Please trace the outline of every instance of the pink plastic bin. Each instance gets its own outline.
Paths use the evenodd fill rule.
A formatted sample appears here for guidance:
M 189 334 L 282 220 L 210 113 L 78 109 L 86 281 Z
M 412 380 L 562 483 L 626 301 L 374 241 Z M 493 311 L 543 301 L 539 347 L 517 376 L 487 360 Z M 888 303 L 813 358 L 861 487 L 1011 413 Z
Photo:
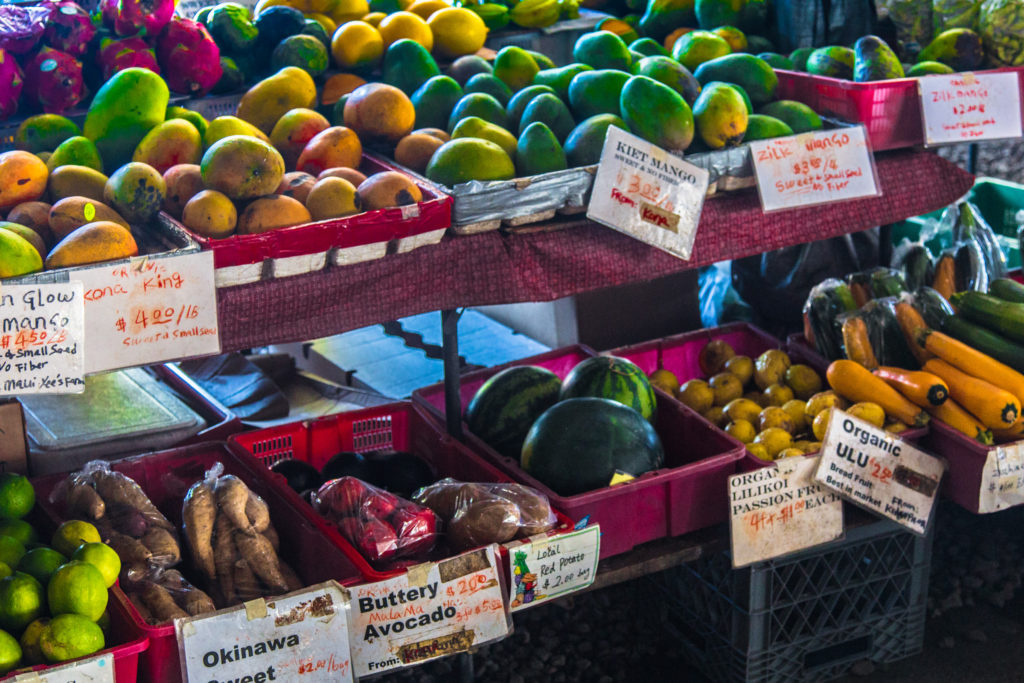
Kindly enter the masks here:
M 333 579 L 346 586 L 363 581 L 357 563 L 359 556 L 348 544 L 339 545 L 324 537 L 317 526 L 301 509 L 296 501 L 283 494 L 284 484 L 251 456 L 232 452 L 223 443 L 207 443 L 124 459 L 111 463 L 111 467 L 136 481 L 165 516 L 180 529 L 181 522 L 181 503 L 186 492 L 216 462 L 224 463 L 224 474 L 235 474 L 268 503 L 272 519 L 281 539 L 281 555 L 308 585 Z M 182 680 L 174 625 L 151 626 L 144 621 L 130 601 L 125 598 L 126 608 L 137 628 L 149 637 L 149 647 L 143 658 L 138 680 L 150 683 L 176 683 Z M 50 492 L 68 475 L 58 474 L 34 480 L 38 503 L 55 522 L 64 521 L 63 511 L 49 503 Z M 180 568 L 188 579 L 201 586 L 198 576 L 183 562 Z M 121 593 L 116 586 L 112 591 Z
M 648 541 L 684 534 L 722 522 L 727 518 L 727 478 L 735 472 L 744 451 L 742 444 L 716 429 L 691 410 L 674 401 L 660 400 L 655 425 L 665 447 L 666 467 L 625 483 L 572 496 L 560 496 L 525 472 L 514 459 L 504 458 L 463 427 L 467 444 L 496 464 L 514 479 L 544 492 L 555 507 L 576 521 L 589 517 L 589 522 L 601 524 L 601 560 L 622 553 Z M 597 354 L 585 346 L 571 346 L 504 365 L 468 373 L 461 378 L 460 397 L 465 407 L 484 381 L 505 368 L 522 365 L 536 365 L 548 369 L 563 378 L 581 361 Z M 443 424 L 444 416 L 444 391 L 441 383 L 414 391 L 412 400 L 424 406 Z

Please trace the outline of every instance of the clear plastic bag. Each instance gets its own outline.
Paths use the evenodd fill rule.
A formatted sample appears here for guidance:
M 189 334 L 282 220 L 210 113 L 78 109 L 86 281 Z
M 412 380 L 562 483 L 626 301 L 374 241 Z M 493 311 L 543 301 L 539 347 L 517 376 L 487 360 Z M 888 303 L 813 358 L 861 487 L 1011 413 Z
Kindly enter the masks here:
M 1024 0 L 984 0 L 981 4 L 978 20 L 978 29 L 984 45 L 987 59 L 995 66 L 1018 66 L 1024 63 Z
M 914 56 L 931 42 L 933 35 L 932 0 L 877 0 L 879 14 L 882 19 L 887 15 L 895 27 L 899 42 L 903 44 L 905 53 L 910 56 Z
M 195 586 L 175 569 L 156 571 L 138 586 L 131 598 L 139 612 L 148 623 L 155 625 L 177 618 L 185 618 L 215 611 L 216 607 L 211 597 Z
M 805 335 L 815 346 L 819 352 L 829 360 L 843 358 L 841 326 L 840 316 L 850 311 L 856 310 L 857 306 L 850 288 L 847 284 L 837 278 L 828 278 L 811 289 L 803 308 Z
M 981 4 L 981 0 L 932 0 L 933 32 L 935 36 L 944 31 L 956 28 L 965 28 L 977 31 Z

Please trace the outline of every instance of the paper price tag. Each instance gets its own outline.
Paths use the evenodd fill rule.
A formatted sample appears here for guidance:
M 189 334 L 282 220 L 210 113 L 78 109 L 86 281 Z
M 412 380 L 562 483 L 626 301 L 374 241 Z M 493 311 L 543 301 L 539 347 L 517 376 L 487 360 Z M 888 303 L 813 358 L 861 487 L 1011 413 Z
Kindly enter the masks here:
M 644 140 L 615 127 L 609 127 L 607 133 L 587 212 L 588 218 L 683 259 L 690 257 L 709 181 L 708 172 L 687 162 Z
M 0 395 L 80 393 L 84 391 L 83 369 L 85 364 L 83 288 L 77 283 L 31 285 L 9 285 L 0 287 Z
M 934 75 L 918 79 L 926 145 L 996 139 L 1019 138 L 1022 134 L 1019 78 L 1016 72 L 977 74 L 968 72 L 949 75 Z
M 580 590 L 592 584 L 596 576 L 600 552 L 600 525 L 593 525 L 582 530 L 551 536 L 545 535 L 504 544 L 508 551 L 510 559 L 510 584 L 514 593 L 510 597 L 510 607 L 513 612 L 540 604 L 568 593 Z
M 764 212 L 877 196 L 881 194 L 877 183 L 874 162 L 863 125 L 750 142 L 756 180 Z
M 113 654 L 108 654 L 59 666 L 42 671 L 26 673 L 14 677 L 15 683 L 114 683 L 115 679 L 113 659 Z
M 148 364 L 187 357 L 220 353 L 212 251 L 166 258 L 138 259 L 127 265 L 87 269 L 75 276 L 83 282 L 86 305 L 86 373 Z
M 512 629 L 497 571 L 496 555 L 498 546 L 494 544 L 486 548 L 465 553 L 441 562 L 417 566 L 397 577 L 374 583 L 358 585 L 351 588 L 351 635 L 353 666 L 357 677 L 378 673 L 461 652 L 507 635 Z
M 815 475 L 817 481 L 857 505 L 893 520 L 920 535 L 925 535 L 938 492 L 940 480 L 945 468 L 944 462 L 906 443 L 898 437 L 837 409 L 833 410 L 822 446 L 822 456 Z
M 785 458 L 777 462 L 776 466 L 730 477 L 729 484 L 731 548 L 734 568 L 740 567 L 832 541 L 843 536 L 842 502 L 839 496 L 817 484 L 813 479 L 820 457 Z
M 990 513 L 1016 506 L 1024 502 L 1024 441 L 1009 444 L 989 449 L 983 469 L 979 494 L 979 513 Z
M 259 601 L 193 618 L 176 620 L 175 625 L 183 671 L 190 683 L 209 683 L 244 680 L 250 683 L 268 683 L 275 680 L 298 680 L 302 674 L 312 674 L 308 680 L 353 681 L 349 645 L 345 591 L 333 580 L 267 602 Z

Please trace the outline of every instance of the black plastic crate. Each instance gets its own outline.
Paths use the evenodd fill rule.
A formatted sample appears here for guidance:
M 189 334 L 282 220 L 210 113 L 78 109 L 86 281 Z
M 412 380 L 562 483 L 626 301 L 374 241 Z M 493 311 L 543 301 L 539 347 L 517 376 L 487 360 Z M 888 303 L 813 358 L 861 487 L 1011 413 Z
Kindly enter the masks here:
M 820 681 L 844 675 L 857 661 L 867 659 L 877 663 L 897 661 L 922 650 L 932 538 L 915 536 L 894 523 L 882 520 L 847 529 L 845 539 L 785 557 L 734 570 L 727 549 L 652 576 L 650 581 L 663 622 L 689 660 L 714 681 Z

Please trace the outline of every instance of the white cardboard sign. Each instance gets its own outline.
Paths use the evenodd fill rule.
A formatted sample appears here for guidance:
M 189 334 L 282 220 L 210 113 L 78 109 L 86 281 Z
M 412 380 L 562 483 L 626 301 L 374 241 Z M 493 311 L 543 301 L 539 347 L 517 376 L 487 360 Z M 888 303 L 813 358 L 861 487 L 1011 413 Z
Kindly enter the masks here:
M 83 282 L 86 313 L 86 373 L 148 364 L 187 357 L 220 353 L 220 347 L 212 251 L 153 259 L 139 258 L 126 265 L 87 269 L 75 274 L 75 279 Z
M 113 653 L 103 655 L 58 666 L 41 671 L 17 675 L 13 680 L 18 683 L 114 683 L 115 678 Z
M 690 257 L 709 181 L 708 172 L 677 157 L 649 142 L 615 127 L 609 127 L 607 133 L 587 212 L 588 218 L 683 259 Z
M 787 458 L 777 461 L 774 466 L 729 477 L 730 526 L 733 568 L 737 568 L 832 541 L 843 536 L 842 501 L 838 495 L 818 485 L 813 478 L 818 465 L 819 456 Z
M 77 283 L 10 285 L 0 287 L 0 395 L 82 393 L 85 388 L 83 373 L 85 363 L 83 287 Z
M 581 530 L 550 536 L 544 534 L 504 544 L 510 556 L 509 577 L 513 593 L 510 597 L 510 607 L 513 612 L 540 604 L 569 593 L 580 590 L 592 584 L 596 577 L 600 552 L 600 526 L 595 524 Z
M 926 533 L 945 467 L 944 462 L 908 444 L 897 436 L 837 409 L 833 409 L 829 426 L 822 444 L 822 455 L 815 477 L 817 481 L 857 505 L 893 520 L 921 536 Z
M 355 675 L 359 677 L 417 664 L 432 659 L 462 652 L 507 635 L 512 628 L 498 574 L 497 543 L 485 548 L 468 552 L 440 562 L 415 566 L 399 576 L 379 582 L 353 586 L 350 590 L 351 610 L 350 638 Z
M 270 601 L 256 600 L 240 606 L 193 618 L 176 620 L 175 625 L 183 672 L 190 683 L 245 680 L 249 683 L 268 683 L 275 680 L 299 681 L 307 673 L 309 680 L 353 681 L 353 676 L 349 649 L 345 591 L 333 580 Z
M 966 72 L 957 74 L 925 76 L 918 80 L 926 145 L 957 143 L 983 140 L 1017 138 L 1022 136 L 1019 78 L 1017 72 L 977 74 Z
M 989 449 L 983 468 L 979 496 L 979 513 L 990 513 L 1016 506 L 1024 502 L 1024 440 Z
M 750 142 L 756 180 L 764 212 L 877 196 L 881 194 L 877 182 L 874 163 L 864 126 L 855 126 Z

